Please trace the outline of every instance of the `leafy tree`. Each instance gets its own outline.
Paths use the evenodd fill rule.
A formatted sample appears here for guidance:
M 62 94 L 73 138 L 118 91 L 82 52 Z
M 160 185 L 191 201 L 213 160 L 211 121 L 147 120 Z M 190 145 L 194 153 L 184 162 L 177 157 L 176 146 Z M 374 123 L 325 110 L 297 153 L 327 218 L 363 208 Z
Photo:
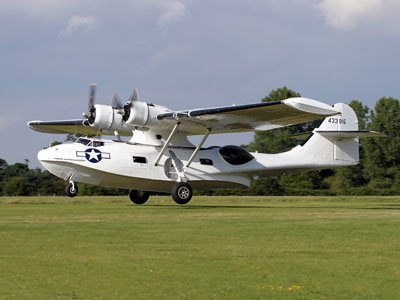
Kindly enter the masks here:
M 283 188 L 280 186 L 278 177 L 274 176 L 269 176 L 271 177 L 266 177 L 257 179 L 252 181 L 250 189 L 250 193 L 253 195 L 259 196 L 264 195 L 283 195 Z
M 4 189 L 3 190 L 6 195 L 13 196 L 26 196 L 31 194 L 33 189 L 32 185 L 29 183 L 27 178 L 21 177 L 13 177 L 4 185 Z
M 349 104 L 355 112 L 357 116 L 359 130 L 367 130 L 370 122 L 370 109 L 365 105 L 361 102 L 357 100 L 352 100 Z
M 8 181 L 14 177 L 26 177 L 30 170 L 27 164 L 20 163 L 16 163 L 12 165 L 7 165 L 4 169 L 0 170 L 0 177 L 2 181 Z
M 271 130 L 255 132 L 254 139 L 246 148 L 250 151 L 256 151 L 264 153 L 277 153 L 288 150 L 295 146 L 297 144 L 295 140 L 291 138 L 292 133 L 296 130 L 294 127 L 287 127 L 283 128 Z M 270 94 L 262 99 L 262 102 L 268 102 L 282 100 L 289 98 L 296 97 L 300 97 L 300 94 L 287 88 L 288 87 L 284 87 L 276 90 L 271 91 Z
M 400 141 L 400 104 L 398 99 L 382 97 L 376 104 L 374 109 L 371 113 L 371 120 L 370 129 L 387 134 L 387 138 L 372 138 L 368 139 L 364 142 L 366 162 L 364 171 L 366 179 L 369 179 L 369 187 L 377 189 L 387 189 L 392 187 L 393 183 L 397 184 L 400 173 L 400 153 L 399 149 Z
M 7 162 L 3 159 L 0 159 L 0 170 L 1 170 L 8 166 Z

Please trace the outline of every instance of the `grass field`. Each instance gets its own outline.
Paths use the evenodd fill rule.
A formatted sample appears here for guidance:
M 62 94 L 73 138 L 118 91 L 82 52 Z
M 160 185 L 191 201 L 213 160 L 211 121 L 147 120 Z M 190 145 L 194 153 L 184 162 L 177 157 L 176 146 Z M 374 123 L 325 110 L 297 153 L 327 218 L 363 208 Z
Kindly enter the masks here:
M 400 299 L 400 197 L 376 197 L 195 197 L 187 206 L 178 206 L 168 197 L 153 197 L 143 206 L 131 205 L 127 197 L 78 197 L 73 199 L 61 197 L 0 197 L 0 299 Z

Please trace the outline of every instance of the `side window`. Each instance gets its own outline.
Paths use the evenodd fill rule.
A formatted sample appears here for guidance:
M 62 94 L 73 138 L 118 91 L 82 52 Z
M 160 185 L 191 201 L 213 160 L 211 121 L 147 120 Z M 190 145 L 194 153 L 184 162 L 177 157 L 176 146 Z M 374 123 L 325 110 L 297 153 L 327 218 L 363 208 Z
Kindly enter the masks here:
M 244 149 L 237 146 L 235 146 L 229 145 L 231 146 L 225 146 L 220 149 L 219 152 L 223 159 L 230 164 L 235 165 L 239 165 L 244 164 L 254 159 L 254 157 L 248 152 Z
M 133 162 L 136 163 L 147 163 L 147 161 L 146 157 L 137 156 L 133 156 Z
M 213 165 L 213 161 L 210 159 L 200 158 L 200 164 L 205 165 Z

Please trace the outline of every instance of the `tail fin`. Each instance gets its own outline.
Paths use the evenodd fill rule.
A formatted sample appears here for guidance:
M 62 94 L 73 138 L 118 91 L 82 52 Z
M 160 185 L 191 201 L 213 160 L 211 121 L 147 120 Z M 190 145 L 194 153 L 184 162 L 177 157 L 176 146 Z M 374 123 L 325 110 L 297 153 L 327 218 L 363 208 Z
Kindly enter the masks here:
M 334 166 L 353 165 L 359 163 L 359 138 L 358 123 L 357 117 L 354 111 L 349 105 L 342 103 L 334 104 L 334 109 L 341 112 L 341 114 L 325 118 L 319 128 L 314 129 L 313 134 L 303 146 L 304 154 L 312 159 L 317 161 L 321 165 Z

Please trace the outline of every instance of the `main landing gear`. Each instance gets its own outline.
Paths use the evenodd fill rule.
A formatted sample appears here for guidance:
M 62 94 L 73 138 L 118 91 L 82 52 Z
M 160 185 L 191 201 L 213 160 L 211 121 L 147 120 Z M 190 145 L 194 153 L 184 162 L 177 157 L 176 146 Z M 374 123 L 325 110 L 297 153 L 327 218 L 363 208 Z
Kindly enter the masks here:
M 191 200 L 193 193 L 192 187 L 187 183 L 185 182 L 178 182 L 172 187 L 171 191 L 171 195 L 174 201 L 178 204 L 186 204 Z M 150 192 L 141 190 L 137 190 L 131 189 L 129 192 L 129 197 L 132 202 L 136 204 L 142 204 L 146 203 L 149 198 L 150 194 Z
M 173 187 L 171 191 L 171 194 L 174 201 L 178 204 L 185 204 L 189 202 L 191 200 L 193 193 L 192 187 L 187 183 L 185 182 L 177 182 Z
M 72 181 L 66 186 L 65 191 L 66 195 L 69 197 L 73 197 L 77 196 L 78 192 L 78 188 L 76 184 Z
M 139 190 L 135 190 L 131 189 L 129 192 L 129 197 L 132 202 L 136 204 L 144 204 L 149 199 L 150 193 L 147 191 Z

